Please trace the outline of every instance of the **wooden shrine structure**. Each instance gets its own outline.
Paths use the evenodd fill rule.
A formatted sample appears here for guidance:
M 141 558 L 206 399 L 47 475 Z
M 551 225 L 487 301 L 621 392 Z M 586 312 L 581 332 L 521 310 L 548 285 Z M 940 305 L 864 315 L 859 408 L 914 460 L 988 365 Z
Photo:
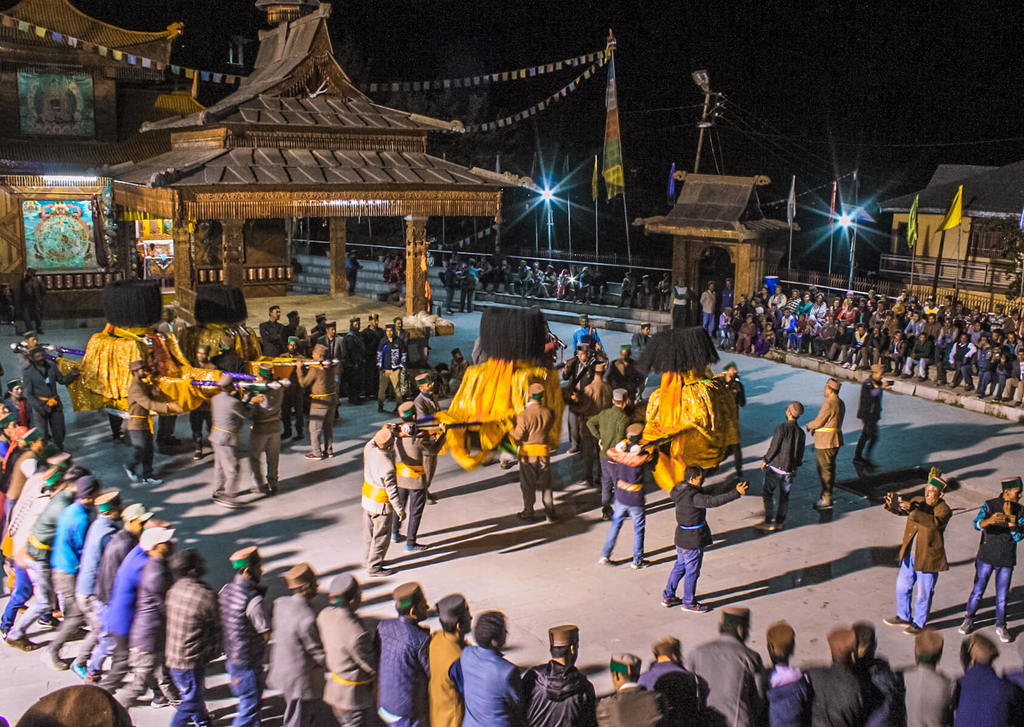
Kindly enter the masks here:
M 431 215 L 500 217 L 502 186 L 533 184 L 528 180 L 460 166 L 426 153 L 429 132 L 462 132 L 462 123 L 442 121 L 377 105 L 359 91 L 336 61 L 327 27 L 331 5 L 303 0 L 257 0 L 273 27 L 260 33 L 260 45 L 253 73 L 242 81 L 238 89 L 214 105 L 196 113 L 144 124 L 142 132 L 170 132 L 171 149 L 163 154 L 110 168 L 114 202 L 125 214 L 170 219 L 174 244 L 174 285 L 179 313 L 189 319 L 198 285 L 219 282 L 271 294 L 283 293 L 285 280 L 258 271 L 288 266 L 284 224 L 291 218 L 322 217 L 330 219 L 331 294 L 345 292 L 346 222 L 350 216 L 397 216 L 405 219 L 406 271 L 406 306 L 409 314 L 427 309 L 426 221 Z

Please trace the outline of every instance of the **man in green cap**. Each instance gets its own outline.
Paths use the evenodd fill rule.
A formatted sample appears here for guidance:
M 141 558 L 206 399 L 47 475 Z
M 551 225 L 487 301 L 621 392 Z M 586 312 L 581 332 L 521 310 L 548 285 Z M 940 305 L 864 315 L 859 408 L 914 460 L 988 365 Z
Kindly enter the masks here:
M 400 501 L 408 514 L 406 537 L 406 552 L 416 552 L 428 547 L 417 543 L 417 534 L 427 498 L 428 481 L 427 477 L 426 458 L 437 453 L 443 443 L 443 429 L 432 432 L 415 426 L 416 410 L 413 402 L 404 402 L 397 408 L 402 421 L 399 434 L 395 439 L 394 452 L 397 483 Z M 392 542 L 400 541 L 400 522 L 393 520 Z
M 303 418 L 307 405 L 306 393 L 299 384 L 297 366 L 289 376 L 290 385 L 284 390 L 281 413 L 283 425 L 282 441 L 295 440 L 297 441 L 303 439 L 305 427 Z M 289 336 L 286 341 L 286 347 L 283 357 L 295 359 L 301 358 L 303 354 L 300 349 L 300 340 L 295 336 Z
M 631 654 L 617 654 L 611 657 L 609 666 L 614 693 L 601 698 L 597 703 L 596 712 L 597 724 L 602 726 L 617 727 L 657 727 L 662 724 L 663 714 L 663 704 L 659 693 L 648 691 L 637 683 L 641 672 L 642 662 L 638 656 Z
M 629 417 L 626 410 L 630 402 L 628 392 L 625 388 L 615 388 L 612 392 L 612 405 L 589 419 L 585 425 L 593 439 L 597 440 L 600 460 L 601 479 L 602 520 L 610 520 L 612 515 L 613 490 L 615 486 L 614 473 L 615 467 L 609 459 L 608 451 L 626 438 L 626 430 L 629 425 Z
M 31 427 L 31 411 L 28 407 L 28 402 L 24 395 L 24 387 L 21 379 L 12 379 L 7 382 L 7 398 L 3 401 L 8 410 L 16 419 L 18 426 Z
M 948 483 L 934 472 L 930 476 L 923 495 L 905 499 L 890 491 L 885 498 L 885 507 L 893 513 L 908 518 L 899 555 L 899 572 L 896 585 L 897 615 L 883 619 L 887 625 L 905 627 L 905 633 L 916 636 L 926 625 L 939 572 L 949 570 L 944 545 L 944 531 L 953 513 L 943 498 Z M 915 583 L 918 591 L 914 598 Z
M 1016 561 L 1017 543 L 1024 538 L 1024 510 L 1020 503 L 1024 483 L 1020 477 L 1012 477 L 1001 480 L 1001 495 L 983 503 L 974 521 L 974 527 L 982 533 L 980 544 L 975 563 L 976 573 L 973 589 L 967 604 L 965 618 L 958 631 L 965 636 L 973 630 L 974 616 L 978 609 L 990 578 L 994 571 L 996 579 L 996 633 L 1001 642 L 1008 643 L 1012 640 L 1006 626 L 1006 603 Z
M 249 459 L 253 480 L 253 491 L 266 495 L 271 495 L 277 492 L 279 458 L 281 443 L 281 412 L 286 389 L 285 384 L 290 384 L 289 380 L 278 381 L 275 377 L 274 367 L 262 362 L 258 368 L 260 381 L 270 384 L 262 393 L 262 398 L 252 410 L 252 422 L 249 443 Z M 266 470 L 264 473 L 263 464 L 264 457 L 266 461 Z
M 212 431 L 211 411 L 209 402 L 204 401 L 200 406 L 189 412 L 189 418 L 191 433 L 194 445 L 193 461 L 197 461 L 203 458 L 203 427 L 205 423 L 208 436 Z M 206 344 L 201 344 L 196 347 L 195 356 L 195 367 L 207 370 L 215 370 L 216 368 L 210 359 L 210 346 Z

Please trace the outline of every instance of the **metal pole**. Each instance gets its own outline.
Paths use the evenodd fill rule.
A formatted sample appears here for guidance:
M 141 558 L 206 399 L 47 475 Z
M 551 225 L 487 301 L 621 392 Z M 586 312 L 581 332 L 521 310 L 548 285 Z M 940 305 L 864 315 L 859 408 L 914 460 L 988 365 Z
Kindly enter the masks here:
M 627 214 L 626 197 L 624 191 L 622 193 L 626 238 L 627 250 L 627 260 L 630 267 L 632 266 L 631 247 L 629 229 L 628 212 Z
M 572 255 L 571 212 L 571 206 L 572 206 L 570 193 L 568 189 L 566 192 L 567 220 L 567 231 L 568 241 L 569 259 L 572 260 Z
M 595 234 L 595 264 L 599 259 L 599 229 L 598 206 L 597 200 L 595 198 L 594 203 Z
M 552 251 L 552 229 L 553 225 L 552 206 L 551 201 L 545 202 L 547 210 L 547 249 L 549 256 Z
M 699 129 L 699 134 L 694 169 L 694 173 L 698 173 L 705 130 L 704 125 L 706 122 L 711 93 L 709 88 L 705 93 L 701 122 Z
M 793 227 L 791 223 L 789 226 L 789 238 L 788 261 L 788 275 L 792 280 L 792 254 L 793 232 Z
M 937 290 L 939 279 L 944 247 L 945 234 L 945 230 L 941 230 L 938 252 L 935 262 L 935 269 L 932 286 L 932 296 L 937 298 Z
M 859 186 L 857 169 L 853 171 L 854 188 L 854 212 L 855 216 L 852 220 L 852 230 L 850 246 L 850 269 L 848 279 L 848 290 L 853 290 L 853 284 L 857 235 L 857 222 L 856 218 L 858 215 L 858 190 Z

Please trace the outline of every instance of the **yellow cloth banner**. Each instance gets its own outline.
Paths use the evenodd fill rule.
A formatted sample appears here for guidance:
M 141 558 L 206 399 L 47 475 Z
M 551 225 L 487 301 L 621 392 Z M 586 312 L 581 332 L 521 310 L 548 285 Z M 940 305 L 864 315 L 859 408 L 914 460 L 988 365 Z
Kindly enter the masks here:
M 647 418 L 643 438 L 649 442 L 671 438 L 667 454 L 662 446 L 652 475 L 661 489 L 670 490 L 682 479 L 686 465 L 695 465 L 704 468 L 717 467 L 725 457 L 730 446 L 739 443 L 739 424 L 738 407 L 734 396 L 720 377 L 714 377 L 709 371 L 689 371 L 684 374 L 666 373 L 662 375 L 660 387 L 653 392 L 647 405 Z
M 438 421 L 449 425 L 467 422 L 480 422 L 479 426 L 449 429 L 446 433 L 446 446 L 455 461 L 465 469 L 471 470 L 481 465 L 490 453 L 497 449 L 507 434 L 513 429 L 515 416 L 524 408 L 529 399 L 528 386 L 536 381 L 545 385 L 545 405 L 555 413 L 555 419 L 547 445 L 553 449 L 559 446 L 563 406 L 558 375 L 555 370 L 525 362 L 489 360 L 481 364 L 470 366 L 464 374 L 460 387 L 453 398 L 448 410 L 437 414 Z M 479 453 L 473 454 L 471 450 L 479 445 Z
M 939 231 L 945 231 L 956 227 L 961 224 L 962 216 L 962 207 L 963 185 L 960 185 L 950 206 L 939 228 Z

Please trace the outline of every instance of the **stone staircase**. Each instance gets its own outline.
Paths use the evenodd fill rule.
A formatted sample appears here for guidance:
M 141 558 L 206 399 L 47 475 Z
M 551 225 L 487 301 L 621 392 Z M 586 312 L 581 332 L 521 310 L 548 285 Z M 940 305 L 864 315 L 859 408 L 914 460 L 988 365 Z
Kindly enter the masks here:
M 587 314 L 594 328 L 634 333 L 639 332 L 641 323 L 649 322 L 656 331 L 671 325 L 671 314 L 667 312 L 590 303 L 586 304 L 547 298 L 525 298 L 515 294 L 484 291 L 477 291 L 474 297 L 475 309 L 484 309 L 489 307 L 510 308 L 539 307 L 547 320 L 573 324 L 577 323 L 580 315 Z M 435 292 L 435 302 L 442 303 L 444 299 Z

